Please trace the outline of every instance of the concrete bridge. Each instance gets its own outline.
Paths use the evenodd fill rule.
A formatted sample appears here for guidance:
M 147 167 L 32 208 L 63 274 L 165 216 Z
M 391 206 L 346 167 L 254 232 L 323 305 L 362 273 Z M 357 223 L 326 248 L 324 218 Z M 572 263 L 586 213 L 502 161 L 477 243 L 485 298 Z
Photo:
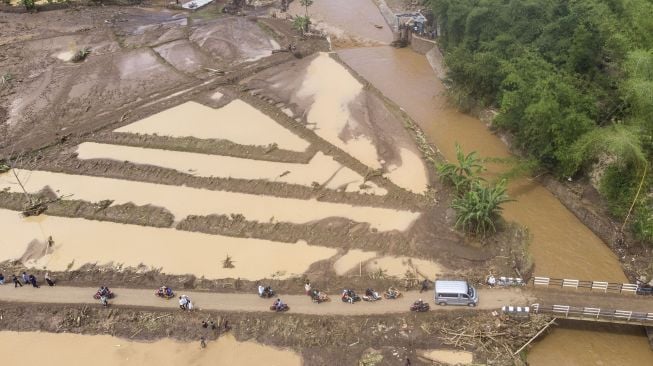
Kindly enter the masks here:
M 653 326 L 653 296 L 637 295 L 638 285 L 634 284 L 613 283 L 600 281 L 586 281 L 571 279 L 553 279 L 545 277 L 535 277 L 524 290 L 532 300 L 530 308 L 531 313 L 549 314 L 559 318 L 598 322 L 604 322 L 620 324 L 638 324 L 646 326 Z

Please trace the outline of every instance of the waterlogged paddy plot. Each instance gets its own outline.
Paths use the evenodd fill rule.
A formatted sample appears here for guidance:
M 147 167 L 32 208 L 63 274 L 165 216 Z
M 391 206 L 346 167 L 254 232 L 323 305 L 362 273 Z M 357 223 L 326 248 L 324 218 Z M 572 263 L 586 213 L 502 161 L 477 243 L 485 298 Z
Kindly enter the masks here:
M 380 256 L 377 252 L 371 251 L 364 251 L 357 249 L 351 249 L 334 263 L 334 269 L 338 275 L 344 275 L 350 271 L 374 272 L 382 269 L 387 276 L 403 277 L 408 270 L 412 272 L 416 271 L 427 278 L 433 278 L 437 275 L 443 273 L 443 267 L 432 261 L 408 257 Z
M 427 172 L 419 154 L 414 148 L 414 143 L 404 129 L 402 122 L 395 117 L 378 98 L 365 90 L 364 85 L 351 74 L 349 70 L 324 52 L 297 65 L 262 78 L 265 79 L 264 88 L 271 86 L 274 95 L 289 95 L 288 104 L 295 106 L 305 114 L 309 128 L 314 128 L 316 134 L 373 169 L 382 169 L 393 182 L 401 187 L 419 194 L 426 190 L 428 183 Z
M 20 176 L 27 191 L 35 193 L 48 186 L 60 195 L 72 195 L 72 199 L 94 202 L 105 200 L 113 200 L 115 204 L 133 203 L 137 205 L 153 205 L 168 209 L 178 221 L 190 215 L 205 215 L 220 214 L 225 215 L 242 214 L 246 219 L 261 222 L 287 222 L 301 224 L 312 222 L 332 217 L 340 217 L 363 223 L 368 223 L 379 231 L 406 230 L 420 216 L 418 212 L 405 211 L 382 208 L 355 206 L 339 203 L 322 202 L 315 199 L 305 200 L 229 192 L 115 179 L 39 171 L 19 170 L 16 172 Z M 22 192 L 12 173 L 0 174 L 0 190 L 7 189 L 12 192 Z
M 240 100 L 234 100 L 222 108 L 215 109 L 190 101 L 115 130 L 115 132 L 121 132 L 141 134 L 153 134 L 172 137 L 193 137 L 203 139 L 217 139 L 228 140 L 241 145 L 247 145 L 266 146 L 276 144 L 281 149 L 303 152 L 308 148 L 309 143 L 286 129 L 264 114 L 248 104 Z
M 388 192 L 371 182 L 365 182 L 362 176 L 350 169 L 341 165 L 330 157 L 319 152 L 306 164 L 284 163 L 238 158 L 226 156 L 212 155 L 135 147 L 86 142 L 77 146 L 78 159 L 107 159 L 119 161 L 129 161 L 133 163 L 151 165 L 172 169 L 185 173 L 206 177 L 234 178 L 252 180 L 264 180 L 309 186 L 316 182 L 328 189 L 336 189 L 343 188 L 348 192 L 361 192 L 384 195 Z M 366 188 L 359 188 L 364 183 Z
M 58 366 L 81 365 L 110 366 L 173 365 L 216 366 L 249 365 L 288 366 L 302 366 L 300 355 L 288 350 L 280 350 L 253 342 L 238 342 L 230 335 L 221 336 L 217 341 L 207 342 L 206 349 L 200 349 L 198 343 L 182 343 L 167 339 L 149 343 L 131 341 L 109 336 L 94 336 L 71 334 L 60 334 L 29 332 L 0 332 L 0 352 L 3 356 L 3 361 L 8 365 L 35 365 L 42 364 L 47 356 L 47 365 Z M 25 345 L 40 352 L 26 352 Z
M 282 278 L 303 273 L 315 262 L 327 259 L 336 254 L 336 249 L 308 245 L 301 241 L 295 244 L 248 238 L 239 238 L 182 231 L 169 228 L 156 228 L 74 218 L 66 218 L 43 215 L 31 218 L 22 218 L 19 212 L 0 209 L 0 220 L 3 224 L 3 234 L 0 238 L 0 261 L 24 258 L 29 266 L 59 271 L 78 268 L 87 263 L 107 264 L 111 263 L 134 267 L 143 264 L 151 268 L 161 268 L 165 273 L 181 275 L 188 274 L 210 278 L 240 278 L 252 280 L 262 279 L 279 272 Z M 228 255 L 233 258 L 235 268 L 222 268 L 221 262 Z M 53 248 L 46 249 L 47 236 L 52 236 L 55 242 Z

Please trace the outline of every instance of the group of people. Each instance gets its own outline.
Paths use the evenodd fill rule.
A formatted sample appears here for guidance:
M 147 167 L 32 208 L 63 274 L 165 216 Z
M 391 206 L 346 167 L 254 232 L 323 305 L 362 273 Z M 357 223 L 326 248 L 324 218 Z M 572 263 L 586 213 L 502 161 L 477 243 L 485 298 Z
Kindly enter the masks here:
M 31 274 L 28 275 L 26 272 L 23 272 L 20 278 L 14 274 L 11 278 L 15 288 L 21 287 L 24 285 L 31 285 L 35 288 L 39 288 L 38 280 L 35 275 Z M 55 286 L 55 282 L 46 271 L 45 278 L 46 283 L 50 286 Z M 0 285 L 5 284 L 5 279 L 4 275 L 0 272 Z
M 186 295 L 183 295 L 179 296 L 179 305 L 180 309 L 185 310 L 192 310 L 193 308 L 193 304 L 190 298 Z

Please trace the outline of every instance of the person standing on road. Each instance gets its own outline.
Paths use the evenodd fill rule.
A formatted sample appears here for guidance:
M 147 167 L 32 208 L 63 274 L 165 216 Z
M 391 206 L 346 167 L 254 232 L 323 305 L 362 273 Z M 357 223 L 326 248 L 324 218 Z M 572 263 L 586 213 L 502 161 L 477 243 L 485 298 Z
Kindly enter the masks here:
M 21 283 L 16 275 L 12 275 L 12 280 L 15 286 L 15 288 L 20 287 L 18 286 L 23 287 L 22 283 Z
M 304 287 L 305 289 L 306 295 L 309 295 L 310 297 L 311 290 L 311 286 L 310 281 L 307 280 Z
M 5 278 L 3 274 L 1 272 L 0 275 L 0 285 L 3 285 L 5 281 Z
M 420 293 L 427 291 L 428 291 L 429 281 L 428 279 L 424 279 L 421 284 Z
M 24 271 L 22 274 L 22 279 L 24 284 L 26 285 L 30 284 L 30 279 L 26 272 Z
M 50 277 L 49 272 L 46 272 L 45 276 L 45 280 L 50 287 L 55 286 L 55 284 L 54 280 Z

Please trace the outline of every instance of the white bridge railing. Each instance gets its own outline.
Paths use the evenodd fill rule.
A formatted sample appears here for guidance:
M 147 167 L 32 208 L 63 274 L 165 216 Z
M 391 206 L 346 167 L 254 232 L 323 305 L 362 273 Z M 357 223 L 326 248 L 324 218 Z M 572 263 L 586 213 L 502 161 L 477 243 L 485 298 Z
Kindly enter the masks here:
M 602 281 L 586 281 L 574 279 L 557 279 L 546 277 L 534 277 L 533 282 L 534 286 L 553 286 L 563 288 L 571 288 L 575 289 L 582 288 L 586 288 L 592 291 L 627 293 L 637 293 L 638 288 L 638 284 L 622 283 L 614 283 Z
M 533 304 L 531 307 L 531 314 L 550 314 L 557 318 L 563 318 L 596 321 L 622 323 L 634 323 L 649 326 L 653 326 L 653 313 L 639 312 L 623 310 L 615 310 L 590 307 L 575 307 L 567 305 L 561 305 L 543 306 L 540 304 Z

